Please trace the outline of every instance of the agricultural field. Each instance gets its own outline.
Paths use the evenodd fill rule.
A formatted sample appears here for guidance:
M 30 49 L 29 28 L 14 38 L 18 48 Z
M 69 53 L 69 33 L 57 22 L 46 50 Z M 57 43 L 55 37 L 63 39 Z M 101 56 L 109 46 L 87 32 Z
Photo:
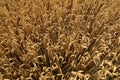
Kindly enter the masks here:
M 120 0 L 0 0 L 0 80 L 120 80 Z

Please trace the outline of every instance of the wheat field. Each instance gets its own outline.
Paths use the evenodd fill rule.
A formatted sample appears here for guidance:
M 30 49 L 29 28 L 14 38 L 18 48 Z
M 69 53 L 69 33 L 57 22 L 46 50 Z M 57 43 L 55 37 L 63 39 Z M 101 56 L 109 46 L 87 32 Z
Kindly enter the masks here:
M 120 80 L 120 0 L 0 0 L 0 80 Z

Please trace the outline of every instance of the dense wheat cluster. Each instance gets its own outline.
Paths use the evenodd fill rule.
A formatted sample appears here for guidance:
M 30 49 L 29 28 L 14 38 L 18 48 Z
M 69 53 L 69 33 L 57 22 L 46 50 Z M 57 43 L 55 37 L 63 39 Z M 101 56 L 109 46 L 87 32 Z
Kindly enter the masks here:
M 0 80 L 120 80 L 120 0 L 0 0 Z

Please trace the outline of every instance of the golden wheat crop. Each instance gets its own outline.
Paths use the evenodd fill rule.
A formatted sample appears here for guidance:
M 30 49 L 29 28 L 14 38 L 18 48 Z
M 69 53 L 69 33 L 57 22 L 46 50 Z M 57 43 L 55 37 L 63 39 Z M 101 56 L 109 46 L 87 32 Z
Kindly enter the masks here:
M 120 0 L 0 0 L 0 80 L 120 80 Z

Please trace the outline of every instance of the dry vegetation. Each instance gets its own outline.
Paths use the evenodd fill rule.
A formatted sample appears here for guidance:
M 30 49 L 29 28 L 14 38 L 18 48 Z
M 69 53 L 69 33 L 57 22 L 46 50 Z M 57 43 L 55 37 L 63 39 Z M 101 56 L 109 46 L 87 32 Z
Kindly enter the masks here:
M 0 80 L 120 80 L 120 0 L 0 0 Z

